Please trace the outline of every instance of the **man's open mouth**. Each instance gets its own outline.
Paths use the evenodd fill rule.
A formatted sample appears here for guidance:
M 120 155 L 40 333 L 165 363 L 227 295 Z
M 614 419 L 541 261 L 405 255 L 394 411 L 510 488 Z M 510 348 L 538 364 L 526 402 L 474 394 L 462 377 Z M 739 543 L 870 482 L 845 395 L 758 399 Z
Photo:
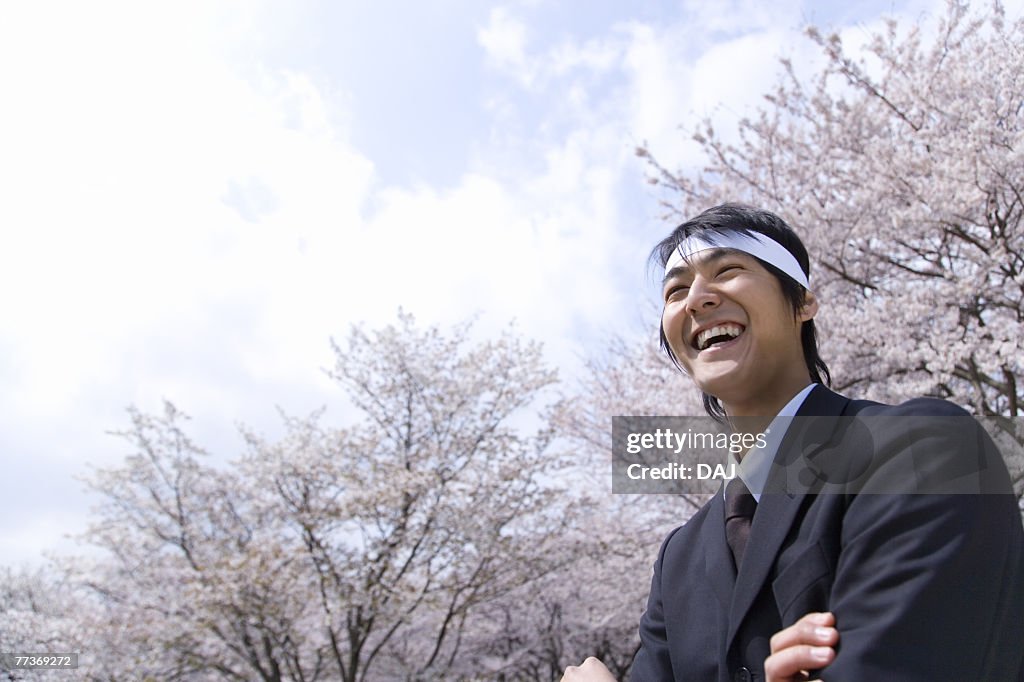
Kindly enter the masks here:
M 696 350 L 701 351 L 712 347 L 716 345 L 728 342 L 740 335 L 744 330 L 743 326 L 733 323 L 726 323 L 703 330 L 694 337 L 693 346 Z

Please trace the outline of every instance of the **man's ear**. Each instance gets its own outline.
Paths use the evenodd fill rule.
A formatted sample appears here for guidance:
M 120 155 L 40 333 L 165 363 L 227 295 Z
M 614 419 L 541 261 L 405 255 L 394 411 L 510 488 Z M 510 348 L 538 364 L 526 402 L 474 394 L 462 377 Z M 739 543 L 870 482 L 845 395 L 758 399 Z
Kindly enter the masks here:
M 804 322 L 813 319 L 818 311 L 819 305 L 818 301 L 814 293 L 809 290 L 805 290 L 805 298 L 804 303 L 799 310 L 797 316 L 799 321 Z

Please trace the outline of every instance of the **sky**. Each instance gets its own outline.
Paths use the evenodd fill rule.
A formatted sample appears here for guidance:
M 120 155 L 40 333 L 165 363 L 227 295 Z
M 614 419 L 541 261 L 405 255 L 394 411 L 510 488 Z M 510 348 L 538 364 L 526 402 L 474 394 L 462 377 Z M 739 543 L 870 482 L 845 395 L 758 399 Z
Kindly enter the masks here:
M 811 70 L 819 51 L 801 32 L 808 23 L 839 31 L 854 46 L 887 14 L 907 23 L 942 13 L 936 0 L 851 3 L 798 1 L 497 2 L 453 0 L 428 2 L 97 2 L 7 2 L 0 9 L 0 364 L 0 566 L 39 563 L 46 552 L 82 552 L 69 537 L 83 530 L 93 503 L 81 480 L 91 466 L 115 466 L 131 449 L 110 433 L 128 427 L 127 407 L 156 412 L 167 399 L 190 415 L 193 438 L 225 461 L 242 452 L 239 423 L 271 435 L 280 431 L 280 413 L 305 414 L 325 405 L 327 419 L 344 420 L 344 397 L 321 369 L 333 365 L 330 338 L 343 339 L 352 324 L 379 326 L 392 322 L 401 306 L 423 324 L 449 325 L 477 315 L 475 333 L 485 338 L 515 320 L 523 335 L 543 341 L 547 357 L 567 381 L 612 334 L 645 334 L 656 321 L 655 294 L 645 262 L 649 248 L 672 229 L 635 147 L 645 143 L 668 168 L 696 168 L 701 159 L 687 132 L 706 116 L 725 134 L 777 80 L 780 56 Z

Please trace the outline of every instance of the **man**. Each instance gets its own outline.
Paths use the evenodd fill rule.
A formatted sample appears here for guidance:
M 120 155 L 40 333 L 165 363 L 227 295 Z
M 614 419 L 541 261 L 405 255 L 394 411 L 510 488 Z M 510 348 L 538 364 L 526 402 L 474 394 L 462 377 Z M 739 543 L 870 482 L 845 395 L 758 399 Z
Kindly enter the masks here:
M 707 413 L 748 434 L 775 432 L 773 448 L 751 448 L 740 463 L 740 474 L 684 525 L 670 533 L 657 556 L 647 609 L 640 622 L 641 647 L 632 666 L 632 681 L 690 680 L 705 681 L 764 680 L 766 665 L 772 680 L 816 679 L 818 669 L 829 682 L 848 680 L 1024 680 L 1024 532 L 1006 470 L 981 426 L 946 401 L 917 399 L 896 407 L 850 399 L 827 390 L 828 369 L 818 355 L 813 320 L 820 304 L 810 289 L 808 253 L 790 227 L 772 213 L 741 206 L 723 204 L 681 225 L 653 253 L 664 270 L 661 339 L 671 359 L 701 388 Z M 594 660 L 566 673 L 566 681 L 604 672 Z M 803 478 L 793 475 L 793 464 L 824 466 L 825 474 Z M 962 494 L 965 480 L 986 494 Z

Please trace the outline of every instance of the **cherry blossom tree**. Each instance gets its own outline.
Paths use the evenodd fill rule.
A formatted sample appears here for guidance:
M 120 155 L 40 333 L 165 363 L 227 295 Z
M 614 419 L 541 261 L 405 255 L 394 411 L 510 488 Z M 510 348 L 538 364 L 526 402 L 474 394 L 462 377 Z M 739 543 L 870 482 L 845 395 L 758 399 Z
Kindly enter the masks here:
M 823 50 L 824 66 L 814 74 L 800 75 L 794 65 L 783 60 L 783 77 L 758 111 L 724 136 L 708 119 L 693 133 L 707 161 L 700 171 L 673 171 L 660 164 L 650 148 L 637 151 L 651 163 L 651 181 L 669 190 L 667 205 L 686 217 L 722 201 L 742 201 L 767 208 L 783 216 L 803 237 L 812 256 L 812 287 L 822 300 L 823 354 L 831 366 L 838 388 L 876 399 L 896 401 L 923 394 L 951 399 L 980 415 L 1022 416 L 1024 407 L 1024 211 L 1024 17 L 1008 20 L 999 3 L 976 9 L 951 1 L 936 23 L 903 28 L 891 20 L 858 51 L 847 48 L 839 36 L 810 28 L 806 34 Z M 1020 419 L 999 422 L 1007 433 L 1024 443 Z
M 75 615 L 82 605 L 66 577 L 58 572 L 40 568 L 15 570 L 9 567 L 0 570 L 0 653 L 73 653 L 81 651 L 85 639 Z M 68 680 L 69 670 L 32 670 L 8 668 L 0 661 L 0 680 Z
M 514 427 L 556 379 L 542 364 L 540 347 L 509 331 L 495 340 L 471 344 L 468 323 L 446 335 L 435 328 L 421 330 L 403 313 L 397 323 L 373 332 L 355 326 L 345 343 L 336 345 L 336 365 L 328 372 L 345 390 L 360 419 L 346 428 L 324 427 L 322 413 L 285 420 L 287 436 L 274 442 L 246 429 L 247 452 L 229 468 L 215 466 L 187 434 L 187 418 L 170 403 L 160 416 L 131 411 L 131 427 L 122 433 L 133 451 L 122 466 L 96 471 L 90 482 L 102 501 L 87 538 L 106 550 L 106 557 L 76 571 L 94 608 L 77 618 L 93 632 L 92 649 L 104 648 L 103 667 L 91 670 L 95 679 L 377 680 L 472 679 L 503 668 L 493 662 L 491 614 L 514 605 L 513 595 L 527 593 L 577 554 L 569 533 L 579 518 L 558 480 L 565 459 L 552 451 L 550 427 L 540 419 L 533 428 Z

